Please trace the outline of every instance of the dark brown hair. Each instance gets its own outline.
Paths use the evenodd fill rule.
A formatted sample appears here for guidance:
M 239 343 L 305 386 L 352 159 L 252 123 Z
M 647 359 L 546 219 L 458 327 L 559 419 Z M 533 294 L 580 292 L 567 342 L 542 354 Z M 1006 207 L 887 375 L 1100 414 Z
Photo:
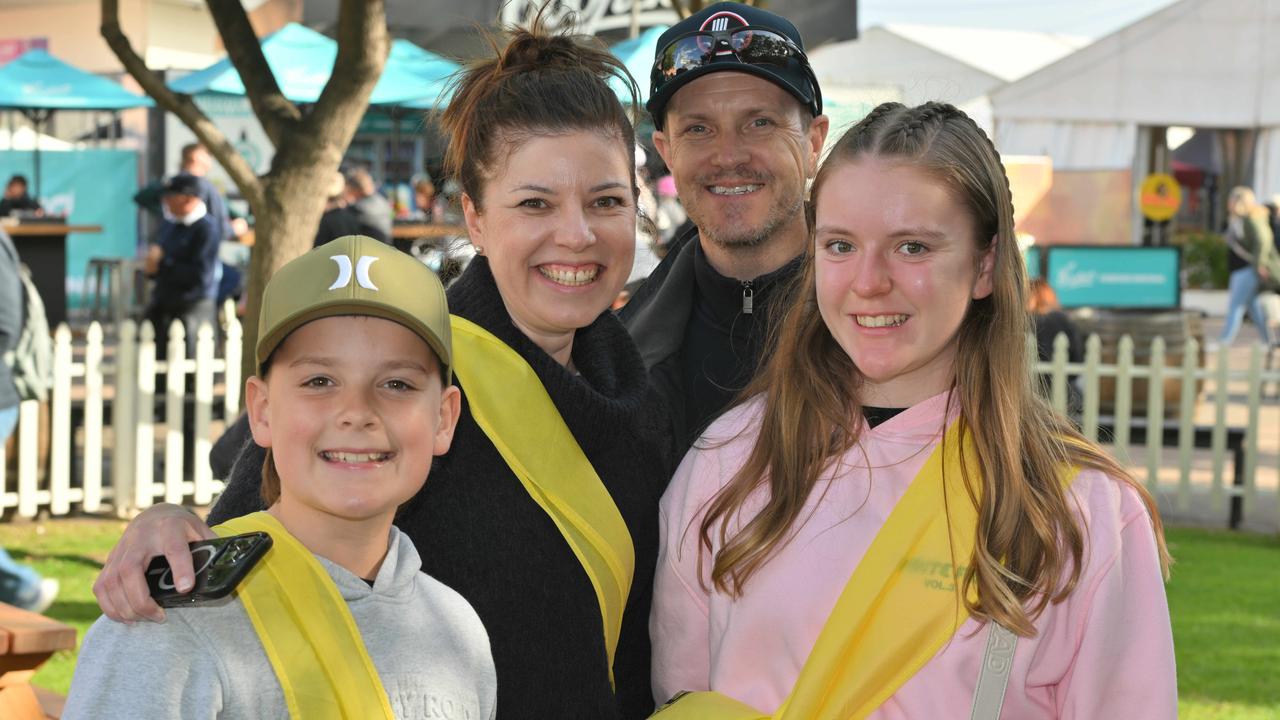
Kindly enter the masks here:
M 1085 539 L 1081 523 L 1060 473 L 1065 466 L 1097 469 L 1133 488 L 1147 505 L 1163 570 L 1170 563 L 1154 498 L 1126 470 L 1035 393 L 1026 348 L 1030 326 L 1026 308 L 1027 274 L 1015 240 L 1011 192 L 999 155 L 985 134 L 968 116 L 949 104 L 929 103 L 913 108 L 886 102 L 841 137 L 816 175 L 808 214 L 813 227 L 813 203 L 836 168 L 867 158 L 880 158 L 920 169 L 948 188 L 973 219 L 976 245 L 975 265 L 986 251 L 993 250 L 992 295 L 972 302 L 953 341 L 957 348 L 953 382 L 948 402 L 958 404 L 963 431 L 975 448 L 980 467 L 961 467 L 965 487 L 980 498 L 974 557 L 964 559 L 963 596 L 973 618 L 993 620 L 1025 637 L 1034 634 L 1032 622 L 1048 603 L 1063 601 L 1079 582 Z M 820 314 L 815 289 L 814 244 L 806 249 L 805 270 L 775 331 L 761 369 L 741 398 L 761 397 L 759 433 L 743 466 L 712 501 L 700 527 L 699 545 L 709 552 L 718 541 L 710 576 L 717 590 L 735 595 L 787 540 L 821 474 L 856 444 L 863 429 L 859 369 L 831 335 Z M 763 487 L 768 501 L 752 518 L 742 516 L 750 498 Z M 739 516 L 745 521 L 739 530 L 731 529 Z
M 609 84 L 611 78 L 622 80 L 635 106 L 639 95 L 638 86 L 623 64 L 595 38 L 547 31 L 546 5 L 528 28 L 509 28 L 502 46 L 502 38 L 486 33 L 495 55 L 472 63 L 453 80 L 453 95 L 440 120 L 450 142 L 445 157 L 445 171 L 458 179 L 463 190 L 480 209 L 483 186 L 507 154 L 502 149 L 535 135 L 591 131 L 614 137 L 624 146 L 634 188 L 634 128 L 626 110 Z

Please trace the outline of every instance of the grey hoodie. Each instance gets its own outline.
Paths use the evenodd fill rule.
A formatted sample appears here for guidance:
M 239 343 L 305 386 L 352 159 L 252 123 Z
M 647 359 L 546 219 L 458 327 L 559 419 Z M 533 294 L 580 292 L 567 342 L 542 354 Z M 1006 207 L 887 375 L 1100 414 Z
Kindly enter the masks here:
M 63 717 L 67 720 L 110 718 L 288 718 L 281 687 L 242 604 L 233 598 L 217 605 L 166 610 L 166 622 L 126 625 L 100 617 L 85 635 Z M 495 717 L 496 675 L 486 632 L 470 604 L 454 591 L 420 571 L 421 559 L 406 535 L 392 527 L 388 552 L 371 589 L 363 579 L 317 555 L 352 612 L 397 718 L 447 718 L 451 720 L 486 720 Z

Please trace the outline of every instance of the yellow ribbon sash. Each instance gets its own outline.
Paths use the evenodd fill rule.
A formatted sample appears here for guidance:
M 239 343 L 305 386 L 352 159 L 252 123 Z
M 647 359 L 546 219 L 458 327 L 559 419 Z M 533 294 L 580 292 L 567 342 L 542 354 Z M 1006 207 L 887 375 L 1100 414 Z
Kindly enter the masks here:
M 348 720 L 395 717 L 387 695 L 347 605 L 329 575 L 312 554 L 271 515 L 259 511 L 212 528 L 220 536 L 262 531 L 271 535 L 274 544 L 235 591 L 252 622 L 284 692 L 290 718 Z
M 634 550 L 630 533 L 611 496 L 576 441 L 532 367 L 519 354 L 483 328 L 461 317 L 451 316 L 456 374 L 463 388 L 471 414 L 536 503 L 550 516 L 588 575 L 597 596 L 601 612 L 611 680 L 613 663 L 635 565 Z
M 980 471 L 974 447 L 958 421 L 950 427 L 881 528 L 849 580 L 804 665 L 792 693 L 772 716 L 716 692 L 687 693 L 654 714 L 662 720 L 858 720 L 872 713 L 937 653 L 968 617 L 958 589 L 965 570 L 955 565 L 971 559 L 976 538 L 977 508 L 965 488 L 960 464 L 963 451 L 964 466 L 973 475 Z

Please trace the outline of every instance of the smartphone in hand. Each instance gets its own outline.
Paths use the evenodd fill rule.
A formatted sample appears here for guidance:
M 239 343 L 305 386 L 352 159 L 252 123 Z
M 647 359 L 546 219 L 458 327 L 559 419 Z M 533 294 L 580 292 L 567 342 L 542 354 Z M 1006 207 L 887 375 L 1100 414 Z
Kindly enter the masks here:
M 175 587 L 170 566 L 164 556 L 155 556 L 147 568 L 146 577 L 151 597 L 162 607 L 183 607 L 202 604 L 220 599 L 230 594 L 272 545 L 271 537 L 262 531 L 189 543 L 196 578 L 192 591 L 180 594 Z

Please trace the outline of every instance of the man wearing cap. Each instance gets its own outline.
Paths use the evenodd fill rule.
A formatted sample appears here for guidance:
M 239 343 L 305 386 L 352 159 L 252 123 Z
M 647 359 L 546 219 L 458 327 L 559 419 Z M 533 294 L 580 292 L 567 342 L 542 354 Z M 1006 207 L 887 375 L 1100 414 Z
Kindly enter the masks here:
M 165 357 L 169 326 L 174 319 L 180 319 L 184 327 L 187 357 L 192 357 L 195 351 L 196 331 L 201 323 L 213 324 L 216 316 L 215 301 L 219 278 L 217 227 L 204 202 L 199 198 L 200 188 L 195 177 L 179 173 L 166 184 L 162 198 L 166 219 L 160 230 L 157 242 L 150 246 L 144 262 L 144 271 L 156 280 L 145 317 L 153 323 L 156 333 L 157 357 Z
M 794 24 L 772 13 L 736 3 L 722 1 L 674 25 L 659 38 L 647 107 L 655 123 L 654 143 L 675 178 L 679 197 L 696 228 L 675 240 L 663 261 L 620 314 L 639 347 L 653 386 L 670 404 L 676 441 L 682 453 L 750 380 L 757 366 L 773 305 L 799 270 L 808 232 L 803 206 L 807 179 L 814 174 L 828 127 L 818 86 Z
M 201 143 L 190 143 L 181 148 L 181 165 L 177 175 L 186 175 L 194 178 L 197 196 L 205 205 L 215 230 L 215 236 L 219 242 L 230 239 L 243 231 L 234 229 L 231 222 L 225 200 L 221 192 L 208 180 L 207 176 L 213 165 L 213 159 L 207 149 Z

